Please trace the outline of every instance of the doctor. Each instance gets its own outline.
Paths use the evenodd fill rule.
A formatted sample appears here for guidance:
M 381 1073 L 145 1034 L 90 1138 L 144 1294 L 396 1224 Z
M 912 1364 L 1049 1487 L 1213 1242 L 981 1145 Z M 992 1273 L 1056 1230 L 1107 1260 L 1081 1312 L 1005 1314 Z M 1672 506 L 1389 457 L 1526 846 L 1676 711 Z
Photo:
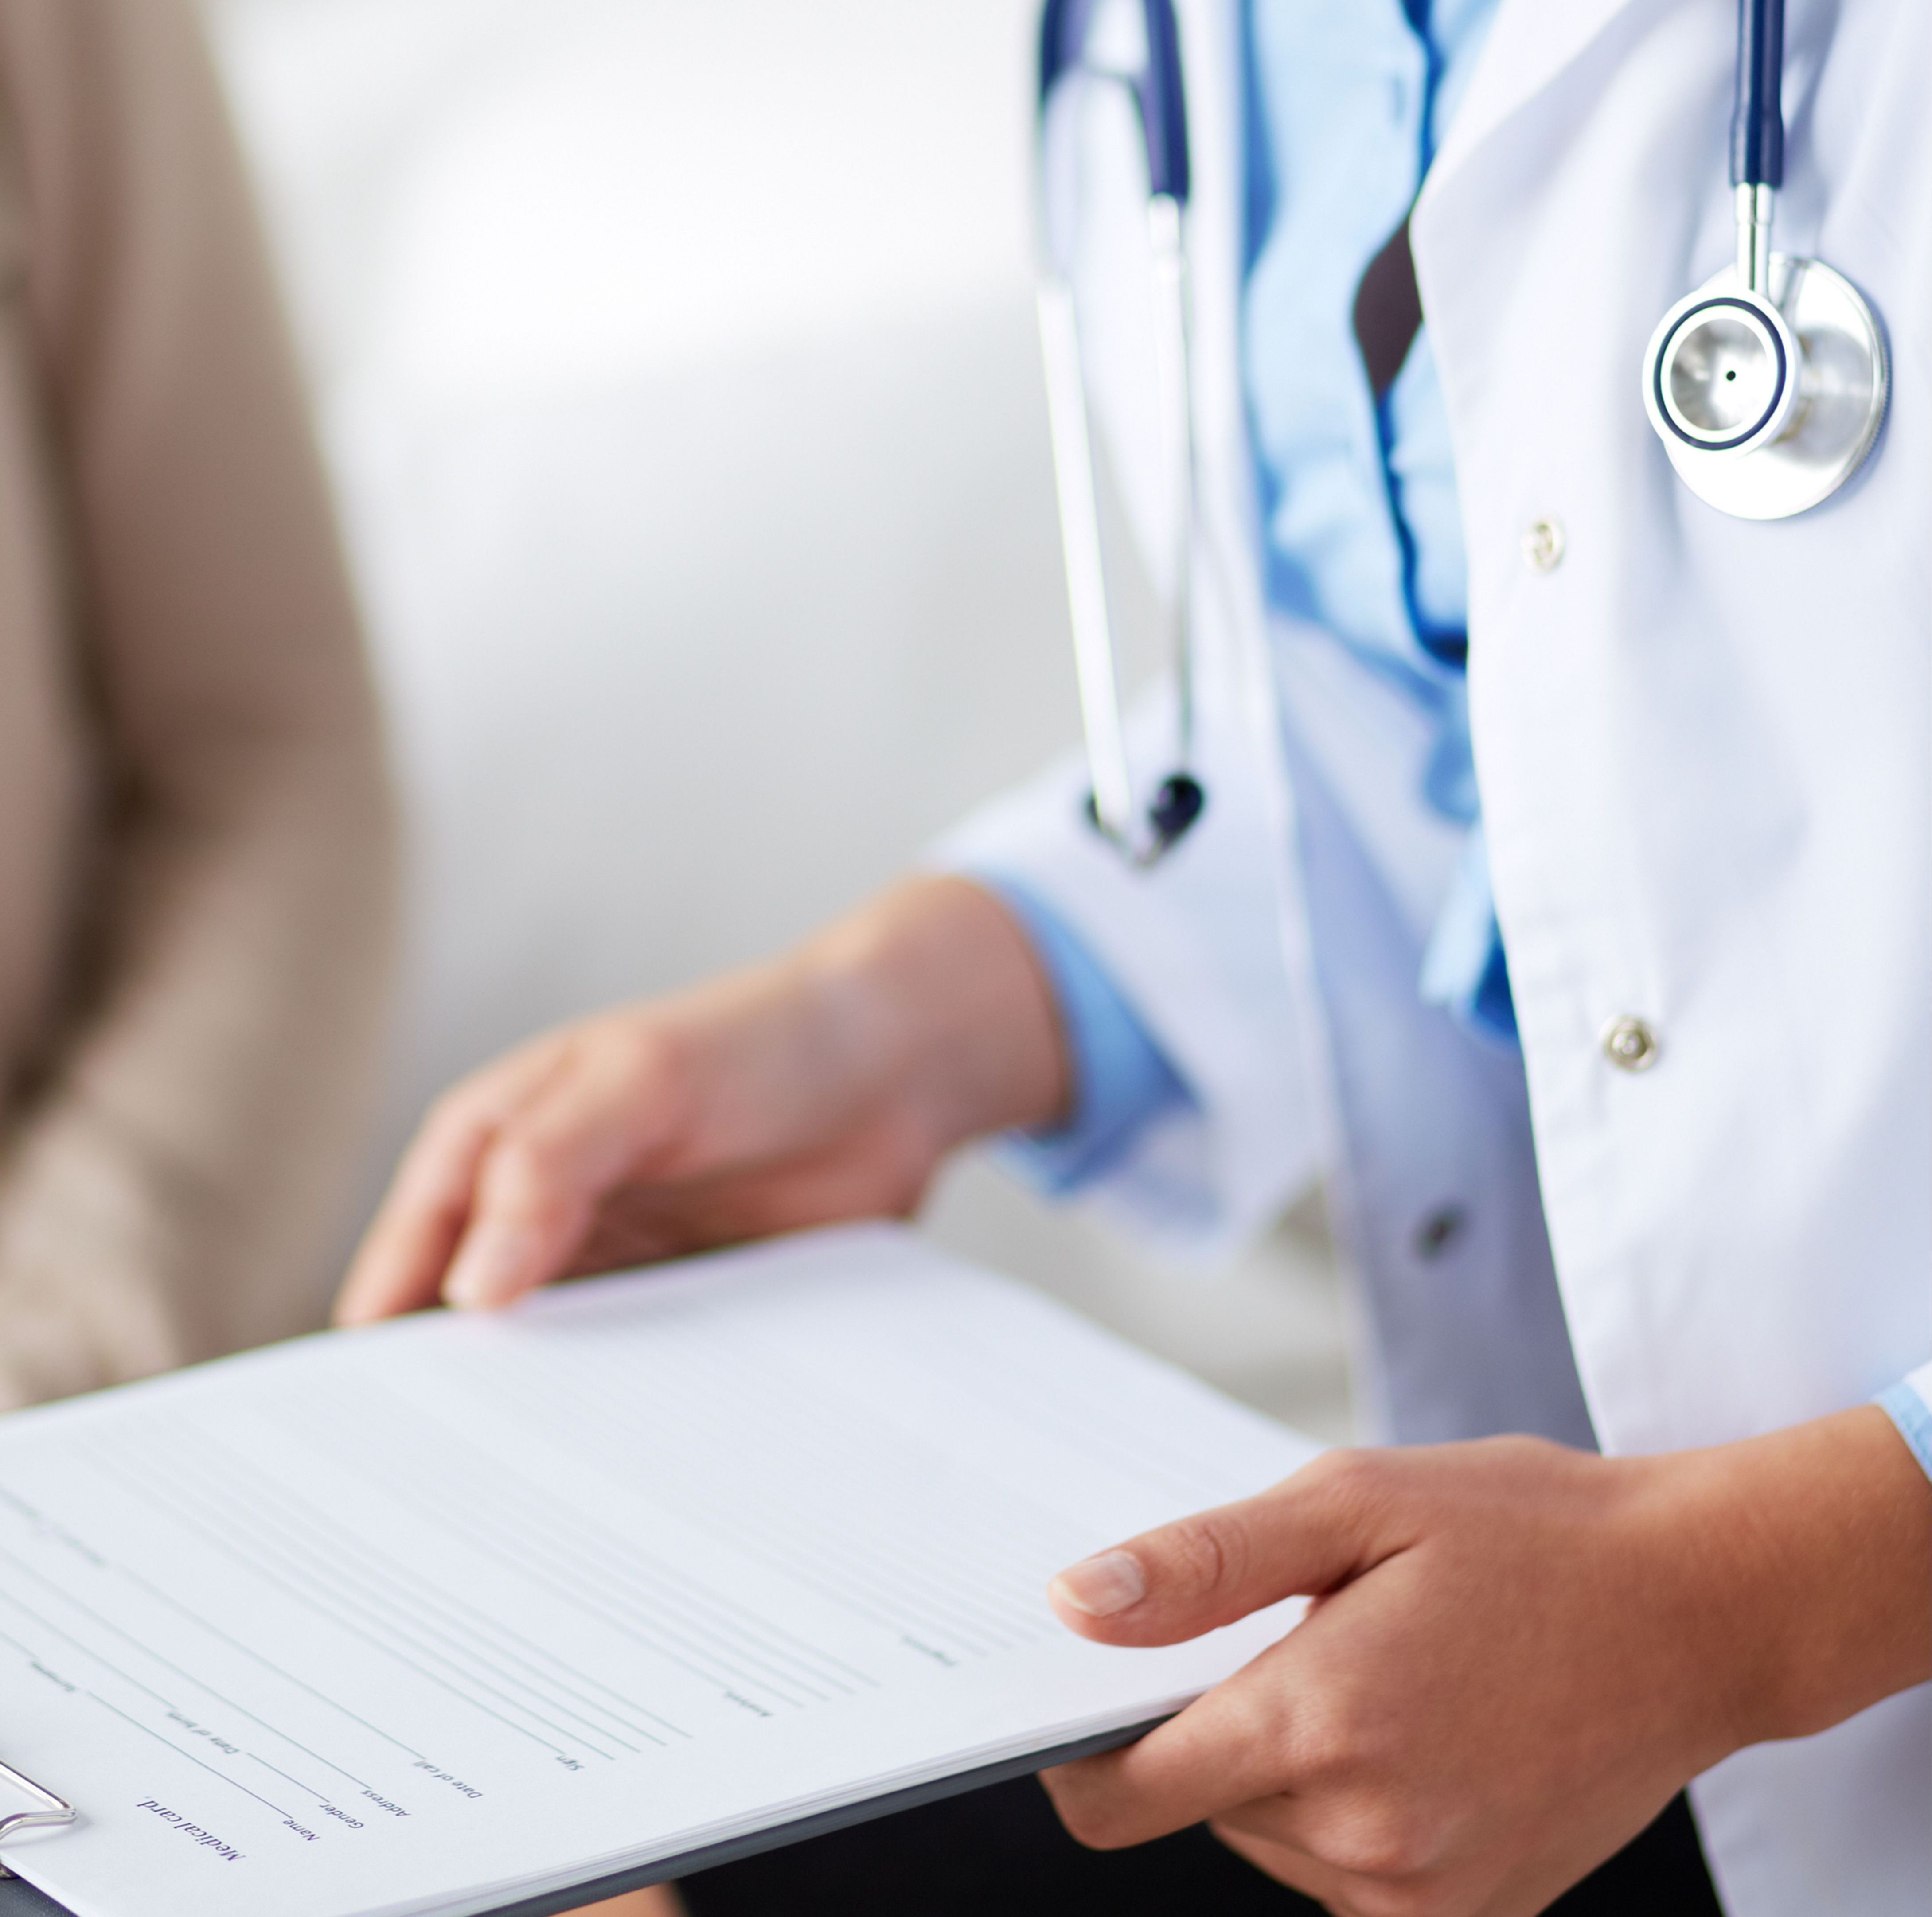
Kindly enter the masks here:
M 947 1151 L 1002 1130 L 1045 1183 L 1091 1197 L 1143 1234 L 1207 1250 L 1236 1242 L 1319 1175 L 1357 1274 L 1366 1394 L 1394 1449 L 1335 1454 L 1279 1488 L 1069 1568 L 1052 1594 L 1070 1628 L 1120 1645 L 1184 1637 L 1294 1592 L 1322 1602 L 1277 1649 L 1136 1745 L 1048 1779 L 1069 1826 L 1094 1845 L 1131 1845 L 1204 1820 L 1264 1871 L 1342 1912 L 1531 1913 L 1617 1851 L 1686 1785 L 1718 1898 L 1733 1917 L 1920 1917 L 1932 1894 L 1932 1497 L 1926 1478 L 1932 1093 L 1928 28 L 1925 8 L 1878 0 L 1793 0 L 1781 62 L 1786 148 L 1774 247 L 1828 261 L 1883 319 L 1893 391 L 1882 436 L 1841 490 L 1794 518 L 1746 519 L 1693 493 L 1647 412 L 1642 374 L 1660 314 L 1736 254 L 1725 152 L 1738 30 L 1729 0 L 1181 0 L 1178 53 L 1188 124 L 1191 483 L 1179 484 L 1131 322 L 1152 155 L 1113 88 L 1054 89 L 1044 110 L 1048 233 L 1083 328 L 1090 404 L 1154 579 L 1190 613 L 1190 758 L 1206 806 L 1153 862 L 1124 858 L 1088 820 L 1086 769 L 1064 767 L 965 824 L 925 873 L 772 965 L 542 1038 L 448 1094 L 408 1155 L 340 1301 L 349 1322 L 433 1303 L 500 1306 L 548 1280 L 829 1219 L 910 1210 Z M 1077 67 L 1142 73 L 1162 9 L 1112 1 L 1078 16 Z M 1130 724 L 1136 769 L 1164 771 L 1181 731 L 1170 702 Z

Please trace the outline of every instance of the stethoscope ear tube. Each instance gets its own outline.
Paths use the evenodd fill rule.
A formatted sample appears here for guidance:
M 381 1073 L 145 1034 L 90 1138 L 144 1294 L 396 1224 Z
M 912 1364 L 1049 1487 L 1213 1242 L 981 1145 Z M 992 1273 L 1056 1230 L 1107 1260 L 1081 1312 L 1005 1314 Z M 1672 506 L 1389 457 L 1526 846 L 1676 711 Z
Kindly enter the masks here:
M 1190 152 L 1177 17 L 1171 0 L 1141 0 L 1147 56 L 1136 71 L 1120 75 L 1136 94 L 1146 143 L 1150 194 L 1186 206 L 1191 193 Z M 1041 16 L 1039 46 L 1037 105 L 1041 112 L 1059 80 L 1086 63 L 1093 16 L 1106 0 L 1046 0 Z
M 1075 303 L 1071 288 L 1064 279 L 1048 273 L 1037 292 L 1038 318 L 1078 688 L 1092 783 L 1090 803 L 1094 821 L 1107 838 L 1125 846 L 1134 829 L 1132 790 L 1114 664 Z
M 1186 210 L 1191 183 L 1178 20 L 1172 0 L 1142 0 L 1142 46 L 1097 52 L 1088 42 L 1101 0 L 1047 0 L 1041 16 L 1039 96 L 1041 155 L 1040 328 L 1078 685 L 1091 778 L 1087 815 L 1103 836 L 1137 866 L 1154 864 L 1188 831 L 1205 806 L 1205 793 L 1190 770 L 1193 710 L 1190 571 L 1194 541 L 1196 496 L 1189 341 Z M 1057 256 L 1046 152 L 1049 104 L 1061 81 L 1076 78 L 1124 91 L 1132 98 L 1145 149 L 1156 374 L 1165 450 L 1181 477 L 1171 610 L 1178 698 L 1180 766 L 1162 781 L 1144 811 L 1137 802 L 1128 752 L 1108 598 L 1078 310 L 1069 262 Z

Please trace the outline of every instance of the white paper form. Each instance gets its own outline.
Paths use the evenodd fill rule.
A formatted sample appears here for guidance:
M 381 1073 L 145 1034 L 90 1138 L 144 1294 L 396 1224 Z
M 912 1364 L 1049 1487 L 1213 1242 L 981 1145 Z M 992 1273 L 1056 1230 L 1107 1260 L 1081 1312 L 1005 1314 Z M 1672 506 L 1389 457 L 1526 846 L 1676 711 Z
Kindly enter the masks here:
M 1316 1448 L 1018 1287 L 942 1257 L 903 1231 L 865 1226 L 548 1292 L 500 1318 L 434 1314 L 290 1345 L 0 1421 L 0 1755 L 78 1804 L 82 1825 L 9 1843 L 5 1862 L 85 1917 L 334 1917 L 470 1911 L 1169 1710 L 1243 1663 L 1292 1621 L 1282 1611 L 1162 1652 L 1110 1651 L 1066 1634 L 1042 1596 L 1056 1569 L 1158 1521 L 1258 1490 L 1303 1463 Z

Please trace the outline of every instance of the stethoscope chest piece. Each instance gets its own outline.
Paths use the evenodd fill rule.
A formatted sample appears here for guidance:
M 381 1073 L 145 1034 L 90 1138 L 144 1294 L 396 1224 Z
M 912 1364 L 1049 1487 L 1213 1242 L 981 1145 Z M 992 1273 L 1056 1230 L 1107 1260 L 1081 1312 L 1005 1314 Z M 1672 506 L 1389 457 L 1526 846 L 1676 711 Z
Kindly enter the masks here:
M 1883 336 L 1870 306 L 1846 279 L 1819 261 L 1771 255 L 1762 292 L 1744 288 L 1736 266 L 1729 265 L 1668 311 L 1653 334 L 1644 360 L 1644 403 L 1676 472 L 1702 500 L 1734 517 L 1763 520 L 1792 517 L 1822 502 L 1853 476 L 1874 445 L 1888 400 L 1888 366 Z

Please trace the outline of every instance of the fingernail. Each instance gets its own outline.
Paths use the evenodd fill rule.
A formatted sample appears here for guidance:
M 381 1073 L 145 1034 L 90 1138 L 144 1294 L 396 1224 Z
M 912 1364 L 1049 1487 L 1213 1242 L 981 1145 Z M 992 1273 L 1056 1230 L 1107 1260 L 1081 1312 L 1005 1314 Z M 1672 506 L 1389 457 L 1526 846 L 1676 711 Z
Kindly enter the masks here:
M 497 1226 L 486 1228 L 466 1242 L 445 1281 L 441 1293 L 446 1304 L 460 1310 L 486 1309 L 504 1302 L 514 1294 L 526 1262 L 530 1245 L 529 1233 L 518 1228 Z
M 1111 1550 L 1083 1561 L 1057 1575 L 1048 1589 L 1076 1610 L 1090 1616 L 1110 1616 L 1139 1602 L 1146 1594 L 1145 1578 L 1136 1558 L 1124 1550 Z

